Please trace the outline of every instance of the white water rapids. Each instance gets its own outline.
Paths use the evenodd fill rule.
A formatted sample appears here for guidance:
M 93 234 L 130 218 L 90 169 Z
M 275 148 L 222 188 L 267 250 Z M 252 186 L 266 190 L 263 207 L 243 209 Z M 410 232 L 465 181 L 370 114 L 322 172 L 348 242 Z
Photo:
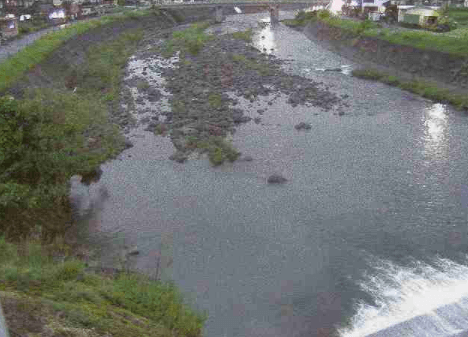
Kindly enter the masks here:
M 363 290 L 372 296 L 376 306 L 362 302 L 358 304 L 357 312 L 351 321 L 350 327 L 341 329 L 339 334 L 344 337 L 381 336 L 451 336 L 468 329 L 468 267 L 443 258 L 437 258 L 431 265 L 420 262 L 415 262 L 409 267 L 403 267 L 387 261 L 380 260 L 373 258 L 371 263 L 376 273 L 368 273 L 360 285 Z

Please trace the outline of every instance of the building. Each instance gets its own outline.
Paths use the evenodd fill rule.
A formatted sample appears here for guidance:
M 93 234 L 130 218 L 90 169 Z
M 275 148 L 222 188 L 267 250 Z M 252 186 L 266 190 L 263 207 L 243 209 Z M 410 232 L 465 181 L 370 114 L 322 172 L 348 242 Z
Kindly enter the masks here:
M 436 10 L 430 7 L 420 6 L 400 6 L 398 16 L 398 22 L 403 22 L 408 24 L 412 24 L 421 26 L 433 24 L 437 22 L 437 19 L 440 15 Z
M 383 4 L 389 0 L 363 0 L 362 5 L 362 9 L 363 13 L 382 13 L 386 10 Z
M 3 17 L 5 18 L 0 18 L 0 30 L 2 37 L 6 38 L 10 38 L 15 36 L 19 34 L 18 27 L 18 19 L 15 17 Z

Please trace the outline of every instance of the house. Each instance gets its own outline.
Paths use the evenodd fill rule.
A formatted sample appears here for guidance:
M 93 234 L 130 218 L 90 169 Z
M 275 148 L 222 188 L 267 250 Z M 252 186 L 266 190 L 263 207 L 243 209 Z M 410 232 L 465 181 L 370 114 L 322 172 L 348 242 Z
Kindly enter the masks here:
M 417 25 L 421 26 L 433 24 L 437 22 L 437 19 L 440 15 L 436 10 L 430 7 L 420 6 L 400 6 L 398 16 L 398 22 L 402 22 L 404 23 Z M 404 8 L 409 7 L 411 8 Z
M 385 10 L 384 3 L 388 1 L 389 0 L 363 0 L 362 5 L 362 9 L 363 13 L 383 13 Z
M 72 3 L 68 6 L 67 15 L 69 15 L 71 19 L 76 19 L 80 17 L 81 15 L 81 6 L 76 3 Z
M 1 35 L 5 38 L 9 38 L 18 35 L 19 31 L 18 30 L 18 19 L 15 17 L 3 17 L 5 18 L 0 18 L 0 31 Z

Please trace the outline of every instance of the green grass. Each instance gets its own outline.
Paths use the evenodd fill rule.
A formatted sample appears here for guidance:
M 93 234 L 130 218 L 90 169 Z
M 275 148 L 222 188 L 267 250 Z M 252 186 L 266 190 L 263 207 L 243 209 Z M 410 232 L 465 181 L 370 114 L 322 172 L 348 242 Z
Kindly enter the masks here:
M 79 67 L 65 70 L 59 74 L 73 83 L 73 87 L 77 88 L 76 93 L 61 89 L 39 89 L 28 92 L 23 100 L 10 100 L 6 98 L 0 98 L 0 129 L 0 201 L 0 231 L 10 237 L 26 236 L 34 224 L 42 224 L 46 236 L 50 237 L 64 230 L 64 224 L 70 222 L 67 198 L 67 183 L 70 177 L 75 174 L 87 175 L 104 161 L 117 155 L 125 146 L 118 127 L 109 122 L 108 109 L 118 104 L 122 71 L 128 58 L 133 52 L 142 34 L 140 30 L 120 34 L 117 39 L 88 48 L 86 61 Z M 54 64 L 50 70 L 44 64 L 44 71 L 53 72 Z
M 193 148 L 198 150 L 202 153 L 207 152 L 210 163 L 214 166 L 218 166 L 222 164 L 226 161 L 235 162 L 233 161 L 237 160 L 241 153 L 236 150 L 231 143 L 222 137 L 215 136 L 211 136 L 207 139 L 201 139 L 195 136 L 191 136 L 186 139 L 188 149 L 189 148 Z
M 405 81 L 391 75 L 375 70 L 367 69 L 365 70 L 353 70 L 353 76 L 365 79 L 379 81 L 414 93 L 438 102 L 449 103 L 460 109 L 468 109 L 468 96 L 454 93 L 447 89 L 440 88 L 435 84 L 427 82 L 414 80 L 410 81 Z
M 453 18 L 460 26 L 468 26 L 468 8 L 449 8 L 448 13 L 449 17 Z
M 244 55 L 240 54 L 232 54 L 231 57 L 232 61 L 238 63 L 242 63 L 248 68 L 254 70 L 258 72 L 263 76 L 267 76 L 271 74 L 272 74 L 272 70 L 268 64 L 263 62 L 261 61 L 263 60 L 253 59 L 248 58 Z
M 104 16 L 98 19 L 78 23 L 64 29 L 46 35 L 37 40 L 0 64 L 0 93 L 3 92 L 14 83 L 20 79 L 25 72 L 34 68 L 34 66 L 43 61 L 55 50 L 66 41 L 75 36 L 82 34 L 91 29 L 120 20 L 129 19 L 137 19 L 143 16 L 149 15 L 151 11 L 142 11 L 138 12 L 127 12 L 122 15 L 114 15 Z
M 188 28 L 181 31 L 177 31 L 173 32 L 172 37 L 166 40 L 163 46 L 163 50 L 162 55 L 167 58 L 172 57 L 176 51 L 180 51 L 183 53 L 181 54 L 188 53 L 193 55 L 197 55 L 204 46 L 206 42 L 212 38 L 212 36 L 204 33 L 204 30 L 211 24 L 208 22 L 202 22 L 193 24 Z
M 304 26 L 309 22 L 317 21 L 318 20 L 331 26 L 339 28 L 354 35 L 359 36 L 375 37 L 395 44 L 412 46 L 420 49 L 433 50 L 464 57 L 468 56 L 468 27 L 464 26 L 446 33 L 436 33 L 428 31 L 404 30 L 393 31 L 389 29 L 382 28 L 376 23 L 368 21 L 359 21 L 339 18 L 330 14 L 325 11 L 319 11 L 315 14 L 298 14 L 291 25 L 297 25 Z M 462 22 L 468 22 L 468 11 L 464 10 L 450 10 L 448 15 Z
M 153 336 L 166 337 L 179 336 L 196 337 L 201 336 L 204 321 L 207 317 L 193 311 L 184 302 L 180 293 L 172 284 L 151 280 L 141 275 L 124 273 L 117 277 L 107 277 L 85 271 L 86 264 L 66 254 L 67 246 L 58 241 L 50 245 L 42 245 L 38 242 L 30 241 L 14 244 L 6 242 L 4 238 L 0 238 L 0 295 L 5 312 L 18 317 L 28 317 L 25 321 L 7 322 L 14 331 L 27 330 L 32 317 L 40 318 L 41 324 L 56 332 L 70 331 L 64 336 L 101 336 L 109 334 L 115 337 L 142 336 Z M 53 256 L 65 256 L 64 262 L 55 262 Z M 77 334 L 81 330 L 85 330 L 86 334 Z
M 232 33 L 233 38 L 238 39 L 240 39 L 250 43 L 252 40 L 253 33 L 252 29 L 248 29 L 244 31 L 236 32 Z
M 220 94 L 215 93 L 211 93 L 208 97 L 208 101 L 211 107 L 216 109 L 221 107 L 222 105 L 222 99 Z

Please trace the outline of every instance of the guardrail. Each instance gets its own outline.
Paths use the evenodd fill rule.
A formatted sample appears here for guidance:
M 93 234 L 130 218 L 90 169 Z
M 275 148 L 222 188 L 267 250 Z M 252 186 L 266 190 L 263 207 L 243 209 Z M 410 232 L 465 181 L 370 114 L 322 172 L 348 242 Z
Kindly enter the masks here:
M 290 4 L 300 4 L 323 5 L 327 5 L 330 1 L 304 0 L 217 0 L 189 1 L 185 2 L 180 0 L 164 0 L 154 3 L 158 5 L 169 6 L 194 5 L 205 5 L 209 4 L 213 5 L 220 4 L 231 4 L 235 5 L 250 4 L 268 4 L 273 3 Z

